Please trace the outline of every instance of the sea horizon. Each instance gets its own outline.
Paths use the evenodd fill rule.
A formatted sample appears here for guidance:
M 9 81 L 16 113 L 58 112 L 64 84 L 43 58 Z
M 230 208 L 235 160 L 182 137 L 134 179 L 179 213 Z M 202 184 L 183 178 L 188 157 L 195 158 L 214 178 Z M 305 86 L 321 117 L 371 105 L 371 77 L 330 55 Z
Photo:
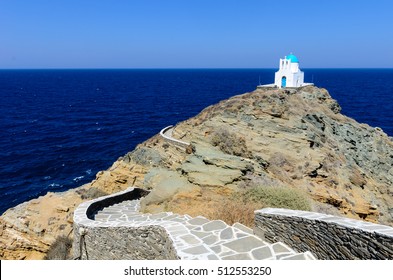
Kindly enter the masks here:
M 271 67 L 145 67 L 147 68 L 142 67 L 138 68 L 139 67 L 123 67 L 114 68 L 108 67 L 85 67 L 68 67 L 61 68 L 56 67 L 30 68 L 0 68 L 0 71 L 36 70 L 40 71 L 51 70 L 71 70 L 75 71 L 82 70 L 272 70 L 277 71 L 276 65 Z M 393 70 L 393 67 L 301 67 L 301 71 L 314 69 L 321 70 L 364 70 L 362 69 L 371 70 Z

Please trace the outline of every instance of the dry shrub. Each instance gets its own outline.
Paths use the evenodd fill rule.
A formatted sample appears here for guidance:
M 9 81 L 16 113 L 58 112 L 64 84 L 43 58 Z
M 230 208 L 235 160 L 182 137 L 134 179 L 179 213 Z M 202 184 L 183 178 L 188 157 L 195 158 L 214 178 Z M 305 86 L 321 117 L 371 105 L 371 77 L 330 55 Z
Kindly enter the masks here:
M 239 197 L 234 196 L 229 198 L 225 198 L 217 207 L 215 211 L 208 215 L 208 218 L 213 220 L 214 219 L 222 220 L 229 225 L 233 225 L 234 223 L 238 222 L 249 227 L 254 227 L 254 211 L 263 208 L 261 204 L 256 202 L 246 203 Z
M 295 171 L 295 166 L 294 160 L 293 160 L 287 155 L 285 155 L 279 152 L 276 152 L 270 157 L 269 162 L 269 167 L 273 172 L 278 174 L 284 171 L 288 172 L 292 172 L 291 173 Z
M 281 208 L 297 210 L 311 211 L 311 202 L 305 193 L 300 190 L 287 187 L 255 187 L 253 188 L 249 188 L 233 193 L 230 197 L 224 198 L 222 202 L 217 205 L 216 210 L 211 213 L 208 217 L 210 219 L 218 219 L 222 220 L 228 224 L 231 225 L 236 222 L 243 224 L 249 227 L 254 227 L 254 211 L 263 208 Z
M 108 195 L 109 194 L 95 187 L 94 187 L 86 189 L 85 187 L 76 191 L 84 201 L 85 200 L 87 199 L 90 200 L 100 197 Z
M 66 260 L 70 259 L 70 253 L 72 246 L 72 241 L 69 237 L 63 236 L 59 236 L 55 241 L 50 247 L 48 251 L 46 256 L 43 258 L 46 260 Z
M 279 208 L 283 208 L 287 209 L 298 210 L 311 211 L 311 204 L 309 199 L 305 193 L 300 190 L 287 187 L 257 187 L 255 188 L 249 189 L 243 192 L 241 195 L 244 201 L 249 202 L 254 202 L 261 203 L 264 207 Z
M 211 142 L 213 146 L 217 146 L 222 152 L 233 155 L 237 156 L 246 157 L 250 157 L 251 153 L 248 151 L 244 137 L 239 136 L 235 133 L 230 132 L 226 129 L 221 127 L 214 131 L 212 135 Z

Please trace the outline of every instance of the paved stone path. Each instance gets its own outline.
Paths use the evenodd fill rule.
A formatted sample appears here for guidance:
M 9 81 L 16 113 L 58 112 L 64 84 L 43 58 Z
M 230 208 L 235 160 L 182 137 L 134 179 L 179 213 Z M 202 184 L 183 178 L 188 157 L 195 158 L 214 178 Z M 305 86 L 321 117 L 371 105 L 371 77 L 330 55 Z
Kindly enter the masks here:
M 174 214 L 170 212 L 165 212 L 157 214 L 143 214 L 139 212 L 139 200 L 134 200 L 130 201 L 125 201 L 105 208 L 97 213 L 94 217 L 95 222 L 109 222 L 114 226 L 131 225 L 136 226 L 159 225 L 165 228 L 172 240 L 179 256 L 181 259 L 238 260 L 277 260 L 275 259 L 309 260 L 316 259 L 310 252 L 301 253 L 297 253 L 286 245 L 280 242 L 272 244 L 266 242 L 254 235 L 252 229 L 238 223 L 230 226 L 219 220 L 212 221 L 200 216 L 193 218 L 191 216 Z

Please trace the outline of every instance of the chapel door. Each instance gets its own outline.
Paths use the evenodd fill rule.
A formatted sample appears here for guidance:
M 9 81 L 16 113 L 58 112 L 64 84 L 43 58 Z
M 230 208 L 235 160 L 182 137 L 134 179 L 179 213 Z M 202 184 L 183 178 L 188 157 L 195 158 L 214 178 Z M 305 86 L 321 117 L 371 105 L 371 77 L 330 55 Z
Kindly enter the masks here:
M 286 87 L 286 77 L 284 76 L 283 75 L 281 83 L 281 87 L 284 88 Z

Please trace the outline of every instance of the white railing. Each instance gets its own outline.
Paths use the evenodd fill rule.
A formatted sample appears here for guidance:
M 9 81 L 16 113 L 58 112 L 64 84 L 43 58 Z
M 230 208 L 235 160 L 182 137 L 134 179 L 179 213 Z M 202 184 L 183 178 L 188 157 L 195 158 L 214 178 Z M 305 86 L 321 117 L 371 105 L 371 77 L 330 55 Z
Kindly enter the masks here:
M 173 129 L 173 125 L 171 125 L 164 128 L 160 131 L 160 135 L 164 138 L 170 141 L 181 145 L 182 146 L 188 146 L 191 144 L 174 138 L 170 135 L 166 135 L 167 132 L 171 129 Z

